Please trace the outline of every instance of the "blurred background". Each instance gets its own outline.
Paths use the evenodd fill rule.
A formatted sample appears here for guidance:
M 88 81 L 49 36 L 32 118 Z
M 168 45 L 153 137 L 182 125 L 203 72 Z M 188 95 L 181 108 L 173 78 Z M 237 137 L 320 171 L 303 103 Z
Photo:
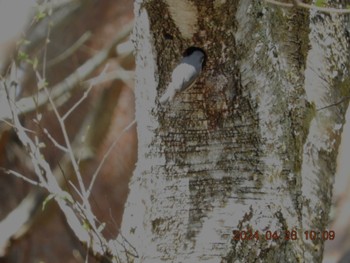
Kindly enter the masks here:
M 128 37 L 131 31 L 133 22 L 133 0 L 53 0 L 49 1 L 19 0 L 0 0 L 0 72 L 2 81 L 11 75 L 11 69 L 16 72 L 16 100 L 28 98 L 38 104 L 20 114 L 21 123 L 28 131 L 28 135 L 40 142 L 42 154 L 55 172 L 63 178 L 63 187 L 74 196 L 74 191 L 69 181 L 74 181 L 70 165 L 65 161 L 63 152 L 56 146 L 54 142 L 64 145 L 64 136 L 53 110 L 48 103 L 39 104 L 40 85 L 45 85 L 52 94 L 64 86 L 65 91 L 55 97 L 55 104 L 62 115 L 69 111 L 87 93 L 87 98 L 76 106 L 65 120 L 67 134 L 80 160 L 80 170 L 87 185 L 102 160 L 106 159 L 95 181 L 90 198 L 93 211 L 99 221 L 104 223 L 103 235 L 110 239 L 117 235 L 128 190 L 128 182 L 136 163 L 136 127 L 132 124 L 134 117 L 133 73 L 134 68 L 133 47 Z M 11 124 L 7 119 L 9 107 L 5 101 L 6 95 L 0 91 L 0 114 L 2 121 L 0 125 L 0 169 L 0 262 L 50 262 L 54 263 L 71 262 L 98 262 L 92 256 L 88 256 L 86 246 L 80 243 L 68 226 L 64 216 L 54 201 L 48 201 L 43 209 L 42 204 L 49 192 L 38 186 L 35 186 L 11 174 L 6 173 L 3 169 L 11 169 L 35 180 L 35 174 L 25 148 L 19 140 Z M 20 209 L 25 199 L 32 204 L 26 212 L 30 215 L 19 215 L 9 218 L 10 214 Z M 8 234 L 15 220 L 26 217 L 30 218 L 18 229 L 14 229 Z M 126 37 L 115 39 L 123 30 Z

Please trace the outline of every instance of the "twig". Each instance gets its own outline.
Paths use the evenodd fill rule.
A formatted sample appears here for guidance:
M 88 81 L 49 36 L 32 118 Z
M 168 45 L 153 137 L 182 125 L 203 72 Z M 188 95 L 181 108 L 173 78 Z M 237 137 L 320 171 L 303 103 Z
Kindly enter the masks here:
M 84 196 L 86 192 L 85 186 L 83 182 L 81 174 L 72 149 L 71 145 L 63 119 L 61 117 L 46 87 L 44 89 L 47 94 L 50 104 L 52 107 L 57 118 L 63 134 L 65 142 L 71 162 L 72 162 L 73 168 L 79 184 L 81 193 Z
M 104 244 L 106 244 L 104 239 L 99 232 L 96 223 L 96 216 L 92 213 L 92 209 L 90 204 L 88 200 L 88 196 L 82 177 L 72 146 L 68 136 L 64 121 L 60 115 L 46 87 L 44 87 L 44 90 L 47 94 L 49 102 L 52 107 L 57 118 L 62 131 L 66 146 L 68 150 L 68 154 L 80 188 L 80 193 L 83 198 L 82 199 L 83 206 L 81 207 L 80 216 L 84 216 L 89 224 L 90 228 L 96 233 L 95 238 L 91 241 L 94 241 L 96 246 L 100 249 L 104 250 Z M 62 205 L 61 209 L 66 208 L 67 210 L 67 204 L 63 202 L 60 206 Z M 79 206 L 78 201 L 74 204 Z M 72 220 L 77 221 L 73 217 Z M 55 200 L 59 203 L 60 205 L 59 200 Z M 97 244 L 99 240 L 100 244 Z
M 35 172 L 38 177 L 40 182 L 42 183 L 44 187 L 48 187 L 48 181 L 44 177 L 42 173 L 42 168 L 45 170 L 46 167 L 40 167 L 40 161 L 42 158 L 40 152 L 29 137 L 27 135 L 24 128 L 21 124 L 18 115 L 17 108 L 14 101 L 11 98 L 8 89 L 6 85 L 4 85 L 7 96 L 7 98 L 9 105 L 11 114 L 13 119 L 13 123 L 16 128 L 18 137 L 27 149 L 29 153 L 33 163 Z
M 1 170 L 7 174 L 10 174 L 15 176 L 33 185 L 38 186 L 42 186 L 42 184 L 41 183 L 28 178 L 20 173 L 13 170 L 11 170 L 1 167 L 0 170 Z
M 83 199 L 84 205 L 83 215 L 80 212 L 80 216 L 85 216 L 94 231 L 94 233 L 84 228 L 74 210 L 70 206 L 71 202 L 67 202 L 67 200 L 72 200 L 71 196 L 66 192 L 62 190 L 52 172 L 48 163 L 43 159 L 39 149 L 35 146 L 33 142 L 25 133 L 22 126 L 19 121 L 18 114 L 15 105 L 13 101 L 9 101 L 11 111 L 14 117 L 13 122 L 16 127 L 18 136 L 22 143 L 26 146 L 32 161 L 35 172 L 43 186 L 52 194 L 55 196 L 55 199 L 63 213 L 64 213 L 69 225 L 79 239 L 84 242 L 93 242 L 93 252 L 103 254 L 104 252 L 104 248 L 100 243 L 102 239 L 106 245 L 106 242 L 97 230 L 91 208 L 87 202 L 86 204 L 86 198 Z M 5 245 L 11 235 L 9 236 L 4 236 L 4 240 L 0 240 L 0 244 Z M 26 222 L 21 217 L 21 221 L 15 226 L 17 227 L 22 225 Z M 58 114 L 57 110 L 49 96 L 50 102 Z M 69 153 L 71 154 L 73 150 L 69 149 L 70 144 L 68 144 Z M 11 215 L 15 212 L 22 211 L 15 209 Z M 75 165 L 74 164 L 74 159 L 69 160 Z M 84 193 L 84 186 L 82 189 L 82 193 Z M 5 226 L 7 221 L 4 221 Z M 68 139 L 66 135 L 65 139 Z M 13 231 L 12 227 L 10 231 Z M 75 203 L 77 206 L 78 202 Z
M 68 184 L 69 182 L 69 184 L 79 196 L 83 201 L 84 198 L 80 192 L 77 188 L 72 182 L 72 181 L 69 180 Z
M 49 39 L 50 39 L 51 28 L 50 24 L 47 28 L 47 32 L 44 48 L 43 56 L 42 71 L 43 73 L 42 74 L 45 78 L 46 74 L 46 71 L 47 57 L 48 44 L 50 43 Z
M 133 26 L 133 23 L 130 23 L 119 33 L 109 46 L 104 49 L 98 53 L 93 57 L 86 62 L 70 75 L 63 81 L 53 87 L 50 92 L 50 96 L 53 101 L 64 95 L 68 94 L 73 90 L 78 88 L 78 84 L 93 72 L 97 68 L 106 61 L 109 57 L 114 51 L 114 47 L 118 44 L 129 35 Z M 16 103 L 20 113 L 22 114 L 26 113 L 31 112 L 44 105 L 49 102 L 46 91 L 40 91 L 36 97 L 34 102 L 34 96 L 27 97 L 21 99 Z M 3 118 L 11 118 L 11 116 L 0 116 Z
M 45 127 L 43 130 L 45 134 L 46 136 L 47 134 L 47 136 L 55 146 L 56 147 L 61 150 L 65 153 L 68 152 L 68 149 L 62 145 L 57 142 L 51 135 Z
M 342 9 L 327 7 L 320 7 L 313 5 L 306 4 L 302 2 L 299 0 L 294 0 L 296 1 L 298 6 L 301 7 L 309 9 L 311 9 L 322 12 L 329 13 L 345 14 L 349 14 L 350 13 L 350 9 Z
M 119 79 L 125 82 L 130 86 L 127 82 L 133 79 L 135 74 L 134 75 L 134 71 L 130 71 L 124 70 L 122 68 L 114 70 L 113 70 L 104 74 L 103 78 L 100 78 L 99 76 L 91 78 L 82 84 L 93 85 L 102 84 L 102 83 L 111 81 Z
M 75 12 L 84 7 L 83 2 L 87 0 L 69 1 L 66 0 L 61 2 L 60 6 L 56 6 L 51 3 L 46 3 L 46 12 L 51 13 L 41 20 L 37 21 L 35 17 L 32 17 L 31 25 L 35 24 L 35 26 L 29 28 L 27 33 L 27 37 L 26 37 L 30 44 L 23 46 L 23 51 L 28 54 L 39 45 L 37 44 L 41 42 L 46 38 L 47 27 L 51 27 L 52 30 L 54 30 L 65 22 L 71 22 Z M 51 12 L 48 10 L 53 10 Z
M 328 108 L 338 105 L 350 99 L 350 96 L 347 96 L 345 97 L 339 101 L 329 105 L 319 108 L 316 110 L 318 111 Z
M 12 100 L 8 102 L 13 116 L 13 122 L 20 139 L 30 155 L 34 170 L 40 182 L 44 182 L 43 187 L 47 189 L 50 193 L 54 195 L 55 199 L 66 218 L 70 227 L 76 236 L 81 242 L 88 243 L 93 253 L 103 255 L 107 249 L 112 256 L 118 257 L 118 252 L 127 249 L 124 245 L 120 245 L 115 242 L 105 240 L 101 233 L 101 228 L 97 226 L 98 222 L 93 213 L 85 191 L 77 191 L 76 187 L 73 187 L 83 201 L 82 205 L 71 198 L 71 195 L 62 189 L 64 178 L 57 167 L 53 172 L 50 166 L 42 156 L 40 150 L 27 135 L 24 131 L 24 128 L 19 121 L 19 112 L 15 102 Z M 20 222 L 16 223 L 16 228 L 11 226 L 11 230 L 7 236 L 0 234 L 0 249 L 2 249 L 15 234 L 18 234 L 17 229 L 24 226 L 25 227 L 32 222 L 30 215 L 23 215 Z M 72 156 L 73 148 L 79 144 L 78 135 L 76 135 L 71 147 L 67 133 L 64 140 L 68 142 L 67 151 L 62 158 L 62 162 L 66 170 L 70 169 L 72 161 L 74 163 Z M 12 212 L 17 213 L 22 213 L 22 203 L 27 202 L 31 202 L 28 209 L 37 210 L 37 204 L 43 202 L 42 191 L 40 191 L 41 195 L 36 191 L 34 192 L 29 200 L 27 198 Z M 87 116 L 80 131 L 85 131 L 87 126 L 94 122 L 100 121 L 101 116 L 92 111 Z M 43 90 L 55 112 L 56 116 L 60 116 L 56 107 L 52 100 L 46 87 L 44 86 Z M 89 140 L 90 145 L 86 145 L 83 147 L 97 147 L 101 140 Z M 61 128 L 65 131 L 64 121 L 59 117 Z M 106 133 L 106 127 L 109 122 L 104 121 L 102 131 Z M 2 233 L 2 227 L 5 220 L 0 222 L 0 233 Z M 91 129 L 88 136 L 95 134 L 95 130 Z M 84 155 L 85 162 L 92 155 Z M 82 220 L 88 224 L 90 228 L 85 228 Z M 112 112 L 108 115 L 107 119 L 111 119 Z M 10 97 L 6 89 L 8 101 Z M 43 79 L 38 75 L 38 80 Z M 34 195 L 35 200 L 31 199 Z
M 135 123 L 136 125 L 136 120 L 134 119 L 131 123 L 124 128 L 119 135 L 113 142 L 110 146 L 107 151 L 104 155 L 97 168 L 94 173 L 87 192 L 87 198 L 91 194 L 92 188 L 97 177 L 101 169 L 108 157 L 111 153 L 113 149 L 116 145 L 124 133 L 130 129 Z
M 327 7 L 321 7 L 304 3 L 299 0 L 293 0 L 293 3 L 284 3 L 279 1 L 273 0 L 265 0 L 265 2 L 270 3 L 274 5 L 290 8 L 295 7 L 299 7 L 307 9 L 314 10 L 326 13 L 348 14 L 350 13 L 350 9 L 343 9 Z
M 285 7 L 290 8 L 294 6 L 292 3 L 284 3 L 279 1 L 271 0 L 265 0 L 265 2 L 270 3 L 274 5 Z
M 89 31 L 87 32 L 86 32 L 72 45 L 62 53 L 56 57 L 52 59 L 47 62 L 47 67 L 51 67 L 63 61 L 69 57 L 77 51 L 91 36 L 92 35 L 90 31 Z
M 65 121 L 68 116 L 85 100 L 88 96 L 88 95 L 94 86 L 93 84 L 90 84 L 89 88 L 87 89 L 76 103 L 62 116 L 62 120 Z M 97 78 L 101 78 L 101 76 L 103 76 L 108 68 L 108 64 L 107 64 L 104 69 L 99 75 Z

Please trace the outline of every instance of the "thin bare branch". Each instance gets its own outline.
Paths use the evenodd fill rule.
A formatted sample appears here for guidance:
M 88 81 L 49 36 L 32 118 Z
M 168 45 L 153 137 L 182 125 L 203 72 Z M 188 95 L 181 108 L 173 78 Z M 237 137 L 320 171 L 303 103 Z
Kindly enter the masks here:
M 285 7 L 290 8 L 294 6 L 292 3 L 286 3 L 278 1 L 272 0 L 265 0 L 265 2 L 270 3 L 274 5 Z
M 68 136 L 64 121 L 60 115 L 54 103 L 49 94 L 49 92 L 45 86 L 44 89 L 47 94 L 50 103 L 59 122 L 60 127 L 63 134 L 66 146 L 68 150 L 68 154 L 71 162 L 80 188 L 80 192 L 83 197 L 82 201 L 84 205 L 83 206 L 83 212 L 79 215 L 85 216 L 91 228 L 96 234 L 96 239 L 93 240 L 95 241 L 104 239 L 98 232 L 98 228 L 96 225 L 96 220 L 95 216 L 92 212 L 91 206 L 88 200 L 87 194 L 86 190 L 78 164 Z M 103 248 L 102 243 L 104 242 L 100 241 L 102 242 L 99 247 Z M 78 202 L 74 203 L 78 205 Z
M 33 161 L 34 169 L 38 177 L 40 182 L 46 187 L 48 182 L 47 182 L 42 173 L 41 167 L 40 167 L 39 163 L 42 158 L 39 150 L 32 141 L 27 135 L 24 128 L 21 124 L 18 115 L 17 108 L 14 101 L 10 98 L 9 91 L 5 84 L 5 92 L 6 90 L 9 105 L 13 120 L 13 123 L 16 128 L 17 134 L 19 138 L 23 144 L 27 149 Z
M 42 186 L 42 184 L 41 183 L 28 178 L 20 173 L 13 170 L 6 169 L 1 167 L 0 169 L 7 174 L 16 176 L 17 177 L 33 185 L 38 186 Z
M 45 127 L 43 130 L 45 134 L 51 141 L 54 145 L 56 147 L 61 150 L 65 153 L 68 152 L 68 149 L 62 145 L 57 142 L 51 135 Z
M 28 30 L 26 39 L 29 41 L 29 44 L 23 47 L 23 51 L 28 54 L 37 47 L 39 43 L 43 41 L 47 36 L 46 32 L 49 26 L 53 30 L 54 30 L 61 25 L 66 22 L 71 21 L 74 16 L 75 12 L 84 8 L 84 1 L 78 0 L 72 1 L 64 1 L 58 6 L 52 4 L 47 1 L 45 2 L 47 15 L 39 21 L 33 16 L 31 24 L 35 24 L 35 26 L 29 28 Z M 52 9 L 52 12 L 48 11 Z
M 12 123 L 5 119 L 0 119 L 1 125 L 4 125 L 5 124 L 12 128 L 16 127 L 12 124 Z
M 63 213 L 64 213 L 69 225 L 76 236 L 80 241 L 89 244 L 93 253 L 103 255 L 108 250 L 114 257 L 118 257 L 118 252 L 126 250 L 126 245 L 123 245 L 123 242 L 114 242 L 105 240 L 101 233 L 101 227 L 92 211 L 85 191 L 79 191 L 75 188 L 82 200 L 82 204 L 72 199 L 71 195 L 63 190 L 62 186 L 65 182 L 60 170 L 56 167 L 54 171 L 51 170 L 50 166 L 43 157 L 37 145 L 41 145 L 38 140 L 35 144 L 25 133 L 24 128 L 19 121 L 19 115 L 20 113 L 14 100 L 10 102 L 14 125 L 18 133 L 21 133 L 20 139 L 25 146 L 29 153 L 34 170 L 39 178 L 39 174 L 46 183 L 42 185 L 54 195 L 55 199 Z M 42 92 L 45 92 L 48 99 L 60 123 L 61 128 L 64 134 L 65 142 L 68 142 L 66 154 L 63 156 L 64 170 L 67 171 L 71 168 L 70 164 L 76 162 L 74 158 L 72 160 L 73 149 L 78 148 L 79 142 L 79 135 L 75 136 L 74 141 L 71 146 L 68 136 L 65 130 L 64 120 L 60 116 L 54 103 L 50 96 L 48 89 L 44 86 Z M 100 115 L 95 114 L 92 110 L 86 117 L 86 121 L 84 121 L 81 131 L 86 131 L 88 125 L 91 125 L 91 120 L 100 119 Z M 24 226 L 32 221 L 29 215 L 23 218 L 21 224 Z M 95 147 L 99 145 L 99 141 L 88 141 L 90 145 L 84 148 Z M 37 210 L 37 206 L 33 206 L 43 200 L 41 196 L 39 200 L 31 201 L 32 209 Z M 10 235 L 5 238 L 7 242 L 15 233 L 12 228 Z M 86 153 L 83 157 L 85 161 L 92 156 Z M 95 134 L 94 129 L 90 129 L 88 134 Z M 108 113 L 107 119 L 111 118 L 112 113 Z M 107 126 L 109 122 L 105 122 L 102 126 Z M 18 207 L 17 213 L 21 211 L 21 207 Z M 100 132 L 106 132 L 105 127 Z M 38 74 L 38 80 L 42 79 Z M 84 226 L 85 222 L 89 227 Z M 3 248 L 0 243 L 0 249 Z
M 350 9 L 330 8 L 332 7 L 321 7 L 313 5 L 306 4 L 302 2 L 299 0 L 295 0 L 298 6 L 301 7 L 308 9 L 312 9 L 318 11 L 326 13 L 331 13 L 344 14 L 348 14 L 350 13 Z
M 124 128 L 119 135 L 113 142 L 110 146 L 107 151 L 104 155 L 95 172 L 94 173 L 88 189 L 87 194 L 87 199 L 90 195 L 92 190 L 92 188 L 99 173 L 102 167 L 111 153 L 114 148 L 126 131 L 127 132 L 135 123 L 136 125 L 136 120 L 134 119 L 131 123 Z
M 347 102 L 350 98 L 350 96 L 347 96 L 337 102 L 331 104 L 317 109 L 317 111 L 318 111 L 328 108 L 339 105 L 340 104 L 344 102 Z
M 83 182 L 79 167 L 75 158 L 67 132 L 64 122 L 59 113 L 51 97 L 47 88 L 44 88 L 50 103 L 58 120 L 61 130 L 63 134 L 66 146 L 67 147 L 69 156 L 72 163 L 75 174 L 79 184 L 82 195 L 85 195 L 86 191 L 85 186 Z
M 72 181 L 69 180 L 69 184 L 79 196 L 83 201 L 84 198 L 80 192 L 77 188 L 72 182 Z
M 33 165 L 35 171 L 40 181 L 43 185 L 51 194 L 55 195 L 55 199 L 58 204 L 65 215 L 68 222 L 71 228 L 79 239 L 84 242 L 92 242 L 95 253 L 104 253 L 104 247 L 100 245 L 101 240 L 104 240 L 100 234 L 95 234 L 90 231 L 86 230 L 73 210 L 69 205 L 71 202 L 67 203 L 68 200 L 73 200 L 69 193 L 66 192 L 61 189 L 52 172 L 49 165 L 42 157 L 39 150 L 25 133 L 19 121 L 16 109 L 12 102 L 10 106 L 14 116 L 14 123 L 18 131 L 18 135 L 23 144 L 27 146 Z M 91 209 L 84 201 L 84 214 L 88 221 L 94 231 L 98 229 L 95 224 L 93 215 L 92 214 Z M 9 238 L 13 233 L 13 231 L 18 229 L 11 228 L 11 232 L 8 236 L 1 235 L 4 240 L 0 240 L 2 246 L 8 243 Z M 21 221 L 15 226 L 22 226 L 25 222 L 23 218 L 29 218 L 27 217 L 21 217 Z M 9 215 L 11 218 L 13 213 L 17 213 L 22 211 L 22 209 L 16 209 Z M 6 224 L 7 220 L 0 222 Z M 42 175 L 45 174 L 46 178 Z
M 105 73 L 103 77 L 104 78 L 96 77 L 92 78 L 83 83 L 85 83 L 88 85 L 96 85 L 111 81 L 115 80 L 119 80 L 118 79 L 123 81 L 129 86 L 131 86 L 129 82 L 134 79 L 135 73 L 134 75 L 134 71 L 130 71 L 124 70 L 121 68 Z
M 275 5 L 285 7 L 287 8 L 296 7 L 294 6 L 299 7 L 307 9 L 314 10 L 325 13 L 345 14 L 349 14 L 350 13 L 350 9 L 346 9 L 327 7 L 322 7 L 314 5 L 307 4 L 298 0 L 293 0 L 293 3 L 286 3 L 274 0 L 265 0 L 265 2 Z
M 52 59 L 47 62 L 47 67 L 51 67 L 63 61 L 75 53 L 86 41 L 90 39 L 91 35 L 92 35 L 90 31 L 86 32 L 74 43 L 62 53 L 56 57 Z
M 85 100 L 88 96 L 88 95 L 94 86 L 95 85 L 90 85 L 88 89 L 87 89 L 76 103 L 62 116 L 62 120 L 65 121 L 68 116 Z M 108 68 L 108 64 L 107 64 L 102 72 L 101 72 L 97 78 L 101 78 L 103 77 L 105 73 Z
M 104 49 L 98 53 L 93 57 L 86 62 L 70 75 L 66 79 L 60 83 L 54 86 L 50 91 L 50 97 L 53 101 L 63 96 L 69 96 L 68 94 L 73 90 L 79 87 L 78 84 L 91 74 L 92 72 L 106 61 L 114 51 L 116 45 L 118 44 L 129 35 L 133 27 L 133 23 L 130 23 L 119 33 L 109 46 Z M 20 99 L 16 104 L 21 114 L 31 112 L 35 110 L 39 107 L 44 105 L 49 102 L 49 100 L 46 91 L 40 91 L 37 96 L 32 96 Z M 3 118 L 11 118 L 11 116 L 0 116 Z
M 64 121 L 68 118 L 71 113 L 75 111 L 78 106 L 88 97 L 88 95 L 92 89 L 93 87 L 93 85 L 90 85 L 88 89 L 87 89 L 76 103 L 62 116 L 62 120 Z

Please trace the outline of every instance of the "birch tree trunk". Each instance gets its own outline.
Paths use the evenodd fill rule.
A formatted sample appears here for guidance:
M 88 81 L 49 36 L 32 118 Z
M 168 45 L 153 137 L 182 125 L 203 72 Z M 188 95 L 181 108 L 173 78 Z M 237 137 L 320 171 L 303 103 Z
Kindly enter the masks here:
M 320 13 L 312 10 L 295 8 L 283 8 L 253 0 L 200 0 L 137 0 L 135 4 L 136 25 L 134 31 L 134 40 L 136 48 L 136 115 L 138 135 L 138 163 L 130 184 L 130 191 L 121 229 L 126 238 L 137 249 L 138 257 L 132 262 L 322 262 L 324 239 L 334 238 L 334 233 L 327 226 L 338 147 L 348 101 L 343 99 L 349 95 L 349 39 L 346 34 L 346 16 Z M 161 106 L 158 101 L 170 81 L 171 73 L 181 57 L 181 53 L 190 46 L 200 47 L 206 52 L 207 60 L 204 70 L 194 87 L 181 93 L 168 106 Z

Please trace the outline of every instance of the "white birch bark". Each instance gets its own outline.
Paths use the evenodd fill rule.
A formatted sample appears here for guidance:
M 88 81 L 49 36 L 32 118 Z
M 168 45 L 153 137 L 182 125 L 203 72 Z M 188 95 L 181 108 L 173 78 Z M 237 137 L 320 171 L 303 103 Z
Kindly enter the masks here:
M 136 116 L 138 128 L 138 163 L 130 185 L 130 192 L 123 219 L 122 232 L 139 253 L 133 262 L 322 262 L 323 240 L 306 241 L 304 231 L 323 232 L 327 226 L 336 156 L 348 101 L 321 109 L 349 95 L 348 61 L 349 57 L 344 16 L 323 14 L 304 9 L 285 9 L 254 0 L 200 1 L 162 1 L 140 0 L 135 2 L 136 22 L 134 36 L 136 51 Z M 184 50 L 191 46 L 203 47 L 208 57 L 206 66 L 195 87 L 177 96 L 169 106 L 163 107 L 157 102 L 168 83 L 172 71 Z M 232 230 L 243 231 L 248 229 L 259 234 L 259 240 L 254 237 L 250 240 L 233 240 Z M 281 236 L 274 240 L 266 240 L 267 231 L 276 232 Z M 295 240 L 285 240 L 286 230 L 296 232 Z

